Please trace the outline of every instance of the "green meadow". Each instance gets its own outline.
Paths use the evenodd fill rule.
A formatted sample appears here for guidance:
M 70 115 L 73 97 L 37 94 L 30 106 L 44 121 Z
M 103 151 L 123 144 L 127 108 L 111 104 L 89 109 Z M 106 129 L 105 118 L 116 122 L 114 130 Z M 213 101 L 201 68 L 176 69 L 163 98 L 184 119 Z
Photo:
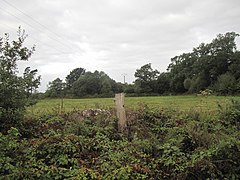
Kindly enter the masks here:
M 219 107 L 225 108 L 227 104 L 231 102 L 232 99 L 240 99 L 240 96 L 153 96 L 149 97 L 125 97 L 125 108 L 128 109 L 135 110 L 142 106 L 147 106 L 154 109 L 162 109 L 160 108 L 167 109 L 175 109 L 181 111 L 187 111 L 196 110 L 213 113 L 217 112 Z M 115 107 L 114 98 L 89 98 L 87 99 L 48 99 L 40 100 L 37 104 L 33 106 L 28 108 L 29 113 L 37 114 L 48 113 L 59 111 L 69 112 L 70 111 L 78 111 L 86 109 L 95 108 L 101 108 L 106 109 Z M 63 103 L 63 109 L 61 107 Z

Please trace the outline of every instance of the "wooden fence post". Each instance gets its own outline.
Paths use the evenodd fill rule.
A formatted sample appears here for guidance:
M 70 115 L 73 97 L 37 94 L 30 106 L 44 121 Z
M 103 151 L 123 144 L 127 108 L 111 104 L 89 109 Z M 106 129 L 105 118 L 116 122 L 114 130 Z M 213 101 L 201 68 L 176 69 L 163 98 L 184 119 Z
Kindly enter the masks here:
M 115 94 L 115 96 L 116 110 L 118 121 L 118 130 L 122 132 L 124 131 L 127 125 L 126 122 L 126 115 L 124 105 L 124 100 L 125 94 L 123 93 L 119 93 L 121 94 Z

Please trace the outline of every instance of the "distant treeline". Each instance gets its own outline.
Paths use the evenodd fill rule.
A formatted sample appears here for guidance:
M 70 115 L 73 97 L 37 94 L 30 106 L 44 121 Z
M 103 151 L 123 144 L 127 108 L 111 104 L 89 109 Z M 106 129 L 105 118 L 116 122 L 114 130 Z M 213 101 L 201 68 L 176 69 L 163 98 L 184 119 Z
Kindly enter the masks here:
M 150 63 L 143 66 L 136 70 L 135 75 L 135 81 L 131 84 L 125 84 L 117 82 L 110 78 L 106 73 L 97 71 L 93 72 L 86 71 L 84 68 L 77 68 L 71 71 L 64 81 L 58 78 L 49 83 L 49 85 L 45 95 L 52 98 L 63 97 L 107 97 L 111 96 L 115 93 L 122 92 L 132 95 L 154 95 L 169 94 L 198 93 L 203 90 L 209 89 L 216 94 L 223 95 L 231 95 L 240 93 L 240 52 L 237 48 L 235 39 L 240 35 L 234 32 L 229 32 L 225 34 L 220 34 L 208 44 L 202 43 L 197 47 L 193 48 L 192 52 L 184 53 L 171 59 L 171 62 L 168 67 L 166 72 L 161 73 L 157 70 L 153 70 Z

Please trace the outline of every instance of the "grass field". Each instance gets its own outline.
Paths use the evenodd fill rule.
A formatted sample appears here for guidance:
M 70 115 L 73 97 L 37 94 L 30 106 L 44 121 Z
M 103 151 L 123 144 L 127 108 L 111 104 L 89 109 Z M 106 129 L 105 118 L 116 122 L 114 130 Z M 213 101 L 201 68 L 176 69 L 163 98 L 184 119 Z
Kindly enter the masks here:
M 198 110 L 206 112 L 210 112 L 213 113 L 217 111 L 219 105 L 224 107 L 233 99 L 240 99 L 240 97 L 222 96 L 205 96 L 207 97 L 199 96 L 156 96 L 152 97 L 125 97 L 125 107 L 128 109 L 134 109 L 132 110 L 138 109 L 141 104 L 144 104 L 152 108 L 171 108 L 176 109 L 181 111 Z M 92 108 L 102 108 L 106 109 L 111 108 L 115 106 L 114 102 L 114 98 L 91 98 L 87 99 L 63 99 L 63 108 L 62 110 L 66 112 L 76 110 L 82 110 Z M 29 108 L 28 111 L 29 113 L 38 114 L 60 111 L 61 103 L 61 99 L 45 99 L 40 101 L 34 106 Z

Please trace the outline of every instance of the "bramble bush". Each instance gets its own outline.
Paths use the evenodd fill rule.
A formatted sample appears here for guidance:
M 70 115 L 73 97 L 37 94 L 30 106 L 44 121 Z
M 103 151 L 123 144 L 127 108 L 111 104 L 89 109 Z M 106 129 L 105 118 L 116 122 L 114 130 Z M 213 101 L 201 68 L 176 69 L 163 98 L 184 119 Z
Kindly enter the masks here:
M 240 101 L 234 100 L 232 100 L 230 105 L 227 106 L 226 110 L 222 110 L 222 107 L 220 107 L 222 111 L 220 113 L 220 117 L 222 121 L 222 124 L 225 126 L 233 126 L 237 128 L 239 131 L 240 129 Z
M 233 108 L 222 109 L 219 116 L 215 116 L 210 119 L 204 119 L 181 112 L 175 110 L 165 109 L 152 109 L 146 106 L 142 106 L 135 112 L 126 112 L 133 115 L 125 133 L 118 132 L 116 118 L 114 114 L 107 116 L 101 113 L 95 116 L 83 117 L 81 112 L 73 112 L 54 114 L 47 114 L 40 117 L 25 117 L 23 124 L 26 129 L 21 129 L 11 128 L 7 134 L 0 133 L 0 177 L 4 179 L 115 179 L 240 179 L 240 144 L 239 135 L 236 124 L 237 116 L 232 116 L 232 110 L 236 115 L 238 107 L 235 102 L 229 107 Z

